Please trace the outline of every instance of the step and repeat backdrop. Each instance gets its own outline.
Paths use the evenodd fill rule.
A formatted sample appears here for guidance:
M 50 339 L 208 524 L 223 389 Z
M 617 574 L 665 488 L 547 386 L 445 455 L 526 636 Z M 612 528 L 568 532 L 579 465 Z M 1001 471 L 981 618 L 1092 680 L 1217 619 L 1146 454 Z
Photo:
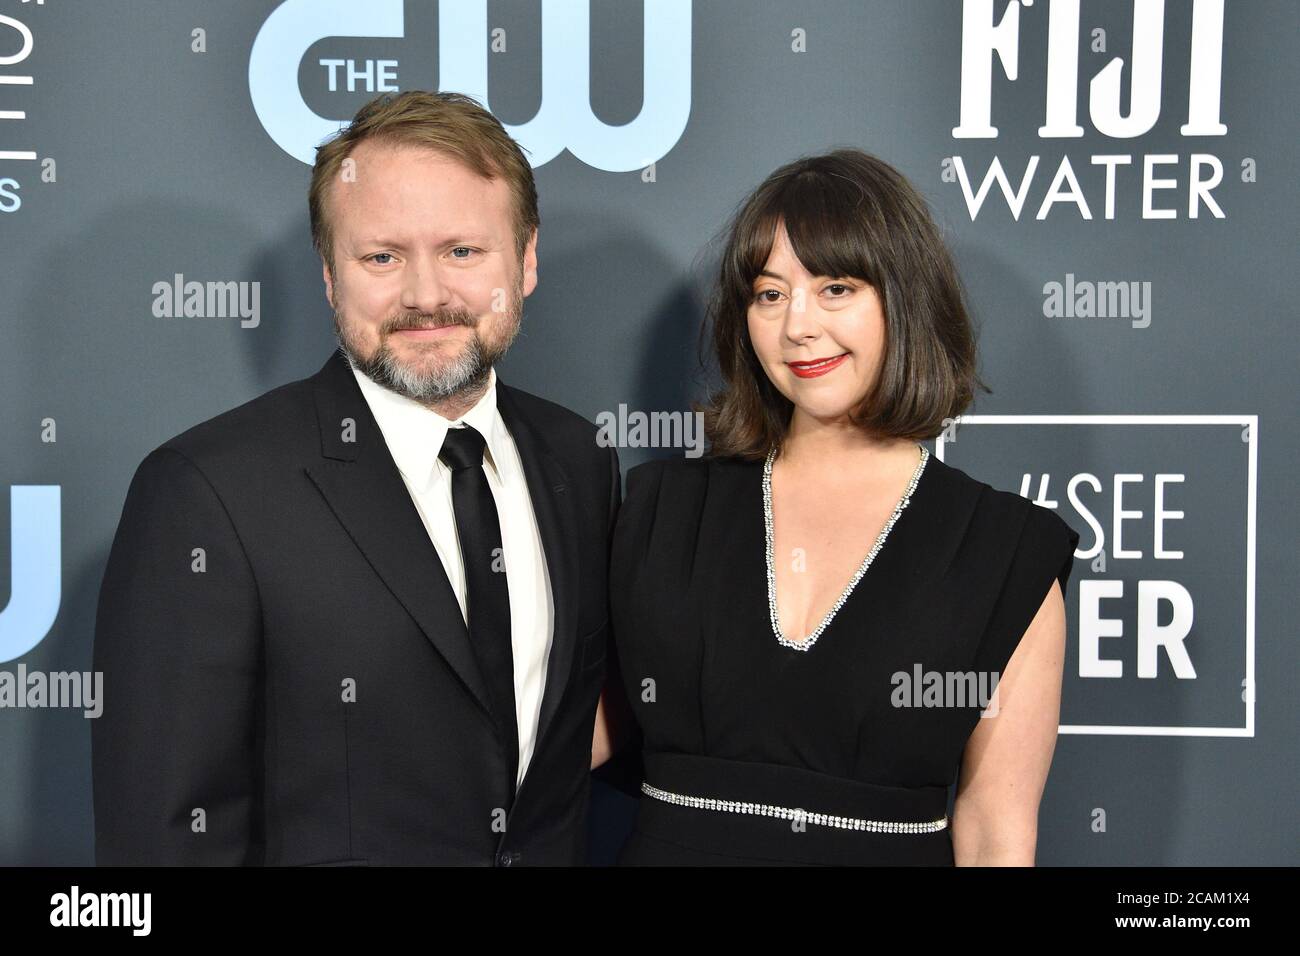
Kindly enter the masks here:
M 225 0 L 0 0 L 0 865 L 93 863 L 90 724 L 113 700 L 91 669 L 95 605 L 130 476 L 145 455 L 173 435 L 281 384 L 314 374 L 334 347 L 330 310 L 308 232 L 307 187 L 315 147 L 380 91 L 454 89 L 480 99 L 530 153 L 540 194 L 539 281 L 500 377 L 602 424 L 625 469 L 656 456 L 701 454 L 689 409 L 713 380 L 696 348 L 721 230 L 739 200 L 781 163 L 843 145 L 867 150 L 899 168 L 925 195 L 963 274 L 979 331 L 981 376 L 993 388 L 929 448 L 970 475 L 1054 509 L 1081 535 L 1067 601 L 1069 633 L 1058 744 L 1040 813 L 1039 864 L 1296 864 L 1297 698 L 1296 342 L 1298 6 L 1291 0 L 816 0 Z M 592 862 L 607 862 L 628 830 L 635 803 L 634 767 L 604 771 L 592 791 Z M 680 433 L 645 426 L 678 417 Z

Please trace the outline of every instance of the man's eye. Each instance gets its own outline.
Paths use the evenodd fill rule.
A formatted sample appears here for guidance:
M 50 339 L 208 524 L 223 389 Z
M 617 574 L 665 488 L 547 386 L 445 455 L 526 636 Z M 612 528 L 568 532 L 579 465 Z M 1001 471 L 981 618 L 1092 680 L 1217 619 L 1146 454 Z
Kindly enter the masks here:
M 385 265 L 389 263 L 385 261 L 379 261 L 382 259 L 391 259 L 393 254 L 383 253 L 379 253 L 368 257 L 369 260 L 380 265 Z
M 452 249 L 453 257 L 463 259 L 469 258 L 471 253 L 475 251 L 471 247 L 455 247 Z M 463 252 L 467 255 L 458 255 Z

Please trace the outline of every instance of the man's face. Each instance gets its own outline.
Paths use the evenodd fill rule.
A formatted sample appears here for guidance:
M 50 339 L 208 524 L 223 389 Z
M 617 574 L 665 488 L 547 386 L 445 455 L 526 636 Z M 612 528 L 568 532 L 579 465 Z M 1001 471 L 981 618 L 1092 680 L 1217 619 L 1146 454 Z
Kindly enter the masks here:
M 332 182 L 327 200 L 333 232 L 334 271 L 325 262 L 323 274 L 340 344 L 359 369 L 383 386 L 428 405 L 480 394 L 492 365 L 504 355 L 519 329 L 523 298 L 532 293 L 537 281 L 534 231 L 521 262 L 515 247 L 513 216 L 508 185 L 500 178 L 487 180 L 459 162 L 431 149 L 367 142 L 353 151 L 355 181 L 341 177 Z

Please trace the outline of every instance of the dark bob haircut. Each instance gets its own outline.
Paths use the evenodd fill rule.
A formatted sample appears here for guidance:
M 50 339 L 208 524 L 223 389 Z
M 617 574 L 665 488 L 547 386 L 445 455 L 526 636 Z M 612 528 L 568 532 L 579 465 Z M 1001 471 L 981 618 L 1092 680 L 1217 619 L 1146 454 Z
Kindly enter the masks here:
M 705 331 L 710 337 L 724 386 L 701 406 L 712 456 L 757 459 L 782 445 L 794 406 L 772 383 L 755 354 L 748 332 L 747 312 L 754 296 L 753 284 L 771 253 L 778 227 L 784 223 L 793 252 L 811 275 L 865 280 L 874 288 L 883 306 L 886 338 L 880 375 L 849 418 L 877 438 L 932 439 L 971 404 L 976 387 L 991 392 L 976 374 L 976 343 L 960 278 L 923 197 L 898 171 L 880 159 L 855 149 L 838 149 L 826 154 L 803 158 L 778 168 L 742 203 L 729 225 Z

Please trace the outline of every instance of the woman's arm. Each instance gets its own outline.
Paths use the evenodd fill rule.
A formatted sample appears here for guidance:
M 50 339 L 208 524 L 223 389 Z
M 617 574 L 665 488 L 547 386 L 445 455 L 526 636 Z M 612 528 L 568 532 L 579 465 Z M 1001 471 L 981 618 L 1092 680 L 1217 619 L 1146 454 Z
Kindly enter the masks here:
M 606 699 L 608 692 L 608 685 L 602 689 L 598 702 L 593 733 L 591 752 L 591 770 L 596 769 L 612 757 L 614 750 L 611 739 L 611 732 L 606 711 Z
M 964 750 L 952 822 L 952 833 L 955 861 L 957 866 L 1034 865 L 1038 810 L 1057 738 L 1066 636 L 1065 606 L 1059 583 L 1055 581 L 1001 676 L 989 713 L 997 713 L 980 719 Z
M 632 735 L 633 717 L 625 695 L 616 656 L 611 653 L 604 684 L 599 698 L 593 731 L 591 769 L 595 769 L 610 759 L 625 745 Z

